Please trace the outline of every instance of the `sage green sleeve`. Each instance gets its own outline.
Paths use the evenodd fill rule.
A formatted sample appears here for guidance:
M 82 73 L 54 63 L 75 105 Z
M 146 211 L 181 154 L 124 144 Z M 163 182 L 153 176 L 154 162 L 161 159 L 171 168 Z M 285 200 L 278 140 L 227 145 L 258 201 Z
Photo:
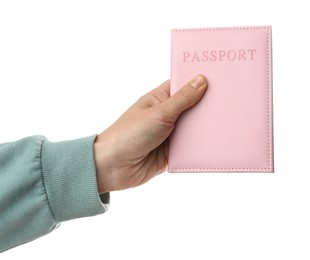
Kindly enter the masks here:
M 109 193 L 99 196 L 97 189 L 96 175 L 93 150 L 94 136 L 63 142 L 49 142 L 44 136 L 34 136 L 10 143 L 0 144 L 0 252 L 35 239 L 50 232 L 57 227 L 61 222 L 72 219 L 100 214 L 106 211 L 109 203 Z

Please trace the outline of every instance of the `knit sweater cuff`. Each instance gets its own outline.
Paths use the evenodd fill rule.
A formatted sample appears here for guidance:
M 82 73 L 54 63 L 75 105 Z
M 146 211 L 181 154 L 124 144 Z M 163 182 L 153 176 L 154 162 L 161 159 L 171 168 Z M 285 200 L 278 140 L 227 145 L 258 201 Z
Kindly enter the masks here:
M 99 196 L 97 187 L 96 174 L 93 145 L 96 135 L 71 141 L 57 142 L 50 142 L 46 139 L 42 144 L 41 156 L 43 179 L 48 201 L 54 218 L 57 223 L 76 218 L 96 215 L 106 211 L 109 203 L 109 193 Z

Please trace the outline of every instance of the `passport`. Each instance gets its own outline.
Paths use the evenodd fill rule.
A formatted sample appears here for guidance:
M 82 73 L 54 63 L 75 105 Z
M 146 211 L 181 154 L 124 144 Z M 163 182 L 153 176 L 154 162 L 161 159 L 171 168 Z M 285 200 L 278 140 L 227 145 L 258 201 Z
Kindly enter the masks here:
M 202 99 L 194 106 L 181 114 L 169 139 L 168 172 L 274 172 L 273 123 L 272 70 L 272 26 L 243 26 L 241 27 L 227 27 L 184 29 L 172 29 L 171 34 L 171 71 L 170 94 L 172 95 L 176 92 L 193 77 L 199 74 L 204 75 L 208 81 L 208 87 Z

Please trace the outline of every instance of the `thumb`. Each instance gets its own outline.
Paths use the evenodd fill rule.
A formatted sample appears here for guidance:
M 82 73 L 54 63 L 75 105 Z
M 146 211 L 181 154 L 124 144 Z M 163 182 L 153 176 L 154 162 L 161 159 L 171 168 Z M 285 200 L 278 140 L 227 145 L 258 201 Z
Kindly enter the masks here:
M 197 103 L 202 97 L 205 92 L 206 89 L 208 84 L 206 79 L 205 77 L 201 75 L 197 75 L 197 76 L 193 78 L 179 90 L 172 96 L 163 103 L 162 102 L 164 112 L 174 116 L 176 118 L 185 110 Z

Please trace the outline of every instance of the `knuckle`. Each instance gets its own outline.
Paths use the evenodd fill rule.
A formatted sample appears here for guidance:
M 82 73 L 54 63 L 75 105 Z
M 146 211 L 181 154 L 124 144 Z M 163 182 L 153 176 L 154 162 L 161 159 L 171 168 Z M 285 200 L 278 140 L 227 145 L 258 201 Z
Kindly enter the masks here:
M 177 117 L 173 114 L 165 112 L 161 110 L 157 110 L 155 114 L 155 118 L 159 125 L 165 128 L 173 128 L 176 118 Z

